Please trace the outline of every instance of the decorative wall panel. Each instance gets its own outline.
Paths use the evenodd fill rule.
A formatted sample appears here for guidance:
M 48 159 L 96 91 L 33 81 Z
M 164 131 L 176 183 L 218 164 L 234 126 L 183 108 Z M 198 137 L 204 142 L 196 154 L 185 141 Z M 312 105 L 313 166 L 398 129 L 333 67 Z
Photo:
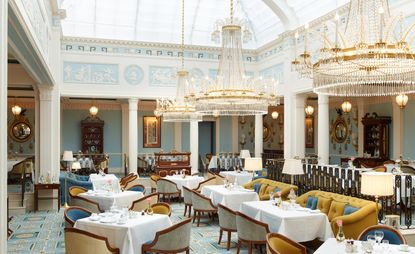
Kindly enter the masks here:
M 260 70 L 259 74 L 265 78 L 274 78 L 275 80 L 279 80 L 280 84 L 283 83 L 284 79 L 283 70 L 284 72 L 284 64 L 282 63 L 278 63 L 280 64 L 277 64 L 262 70 Z
M 124 71 L 124 78 L 128 84 L 133 85 L 137 85 L 141 83 L 144 77 L 144 73 L 141 67 L 137 65 L 129 65 Z
M 176 72 L 177 72 L 176 68 L 172 67 L 156 66 L 150 66 L 149 69 L 149 80 L 150 86 L 161 86 L 161 87 L 165 86 L 169 87 L 170 86 L 175 86 L 176 84 Z
M 111 64 L 89 63 L 64 62 L 63 67 L 63 78 L 64 82 L 69 83 L 94 84 L 109 84 L 114 85 L 119 84 L 119 71 L 118 64 Z

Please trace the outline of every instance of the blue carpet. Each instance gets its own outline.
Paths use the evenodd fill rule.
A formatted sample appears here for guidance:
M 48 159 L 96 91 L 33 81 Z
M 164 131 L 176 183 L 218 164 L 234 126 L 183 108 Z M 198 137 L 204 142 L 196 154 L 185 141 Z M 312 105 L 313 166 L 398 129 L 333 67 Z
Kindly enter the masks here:
M 65 249 L 63 231 L 65 225 L 63 215 L 63 208 L 59 213 L 56 211 L 46 211 L 34 212 L 19 216 L 15 216 L 11 222 L 10 226 L 14 233 L 8 241 L 8 253 L 65 253 Z M 221 245 L 217 244 L 219 236 L 219 227 L 217 217 L 213 223 L 207 216 L 201 220 L 201 226 L 196 228 L 196 223 L 192 226 L 190 252 L 195 254 L 216 253 L 236 253 L 236 249 L 237 233 L 232 233 L 232 243 L 230 251 L 226 251 L 226 234 L 224 234 Z M 183 219 L 184 206 L 183 203 L 179 204 L 174 203 L 172 206 L 173 210 L 172 217 L 172 221 L 176 222 Z M 246 247 L 241 249 L 241 254 L 247 253 Z M 260 252 L 254 249 L 255 254 Z

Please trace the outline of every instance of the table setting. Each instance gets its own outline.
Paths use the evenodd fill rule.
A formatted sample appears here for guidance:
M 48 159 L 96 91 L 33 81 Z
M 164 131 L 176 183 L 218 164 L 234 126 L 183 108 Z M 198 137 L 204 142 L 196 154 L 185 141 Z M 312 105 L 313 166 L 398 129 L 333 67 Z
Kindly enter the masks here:
M 231 183 L 243 185 L 252 181 L 252 173 L 250 173 L 246 171 L 222 171 L 218 174 L 224 177 Z
M 144 196 L 142 192 L 132 191 L 127 191 L 113 192 L 102 190 L 87 190 L 89 191 L 79 194 L 79 196 L 92 200 L 98 203 L 101 209 L 106 210 L 110 209 L 114 204 L 121 207 L 131 207 L 132 203 L 136 200 Z
M 328 219 L 326 215 L 318 210 L 310 210 L 312 209 L 302 207 L 294 202 L 288 201 L 282 201 L 278 202 L 278 199 L 275 200 L 243 202 L 240 207 L 239 211 L 254 219 L 267 223 L 271 232 L 280 233 L 295 241 L 300 242 L 310 241 L 316 238 L 324 240 L 334 236 Z
M 165 179 L 169 180 L 175 183 L 176 183 L 177 187 L 181 190 L 181 194 L 183 198 L 183 186 L 188 187 L 186 188 L 192 189 L 197 188 L 198 184 L 204 180 L 204 178 L 199 176 L 193 176 L 182 174 L 176 174 L 171 176 L 166 176 Z
M 92 182 L 94 191 L 95 190 L 104 190 L 112 192 L 118 192 L 120 191 L 120 187 L 119 180 L 114 174 L 90 174 L 90 179 L 88 179 Z
M 130 211 L 126 207 L 112 206 L 111 208 L 103 213 L 97 214 L 92 214 L 90 217 L 81 219 L 75 222 L 74 227 L 83 230 L 102 236 L 107 237 L 110 244 L 115 247 L 120 249 L 120 254 L 141 254 L 141 245 L 154 239 L 156 232 L 164 229 L 172 225 L 170 218 L 166 215 L 148 213 L 144 211 L 140 212 Z
M 339 242 L 334 238 L 327 239 L 313 254 L 323 254 L 332 253 L 341 254 L 345 253 L 362 254 L 372 253 L 387 254 L 398 254 L 415 253 L 415 247 L 410 247 L 405 244 L 398 245 L 390 244 L 388 240 L 382 240 L 383 236 L 379 235 L 377 236 L 373 235 L 369 235 L 367 241 L 361 241 L 347 240 Z
M 215 206 L 219 204 L 226 206 L 231 209 L 237 211 L 242 203 L 246 201 L 259 201 L 259 196 L 255 191 L 250 189 L 246 189 L 241 186 L 237 185 L 233 185 L 232 183 L 228 183 L 225 185 L 212 185 L 204 186 L 201 191 L 202 195 L 210 198 Z

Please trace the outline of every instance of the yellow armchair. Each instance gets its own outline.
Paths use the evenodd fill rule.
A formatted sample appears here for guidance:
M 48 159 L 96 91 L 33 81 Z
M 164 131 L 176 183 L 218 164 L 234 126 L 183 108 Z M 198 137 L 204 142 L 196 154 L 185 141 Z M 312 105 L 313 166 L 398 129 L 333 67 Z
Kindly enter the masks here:
M 332 203 L 337 205 L 340 203 L 358 208 L 358 210 L 350 214 L 346 215 L 332 216 L 334 217 L 328 216 L 330 221 L 333 232 L 336 236 L 338 229 L 336 222 L 338 220 L 343 220 L 343 228 L 346 238 L 358 239 L 358 237 L 363 230 L 368 227 L 377 224 L 376 202 L 371 201 L 362 199 L 324 191 L 313 190 L 308 192 L 297 198 L 297 203 L 304 207 L 306 206 L 308 197 L 311 196 L 317 197 L 322 197 L 338 202 L 331 202 L 328 204 L 323 204 L 330 207 L 324 207 L 319 210 L 325 210 L 329 216 Z M 335 207 L 332 208 L 336 209 Z M 380 210 L 380 204 L 379 207 Z
M 244 185 L 244 188 L 249 189 L 254 189 L 254 185 L 257 183 L 261 184 L 259 195 L 260 200 L 269 200 L 269 193 L 274 190 L 278 187 L 281 191 L 281 195 L 283 199 L 287 199 L 287 196 L 292 188 L 294 191 L 298 191 L 298 187 L 294 185 L 284 183 L 272 180 L 263 178 L 261 178 L 250 182 Z

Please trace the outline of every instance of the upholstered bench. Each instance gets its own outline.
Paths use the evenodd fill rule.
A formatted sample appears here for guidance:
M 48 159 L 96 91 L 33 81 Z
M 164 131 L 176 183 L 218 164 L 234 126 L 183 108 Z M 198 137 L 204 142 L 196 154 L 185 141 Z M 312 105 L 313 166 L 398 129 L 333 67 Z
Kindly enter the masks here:
M 268 179 L 262 178 L 260 178 L 246 184 L 243 187 L 247 189 L 253 189 L 258 193 L 260 200 L 269 200 L 269 194 L 271 191 L 274 192 L 281 191 L 281 195 L 283 199 L 287 199 L 287 196 L 292 188 L 294 191 L 298 191 L 298 187 L 294 185 L 284 183 Z
M 368 227 L 377 224 L 376 204 L 375 202 L 362 199 L 324 191 L 313 190 L 306 193 L 297 198 L 297 201 L 301 206 L 319 210 L 327 215 L 331 225 L 334 234 L 337 235 L 338 227 L 335 221 L 342 220 L 343 222 L 343 228 L 346 238 L 358 239 L 361 232 Z

